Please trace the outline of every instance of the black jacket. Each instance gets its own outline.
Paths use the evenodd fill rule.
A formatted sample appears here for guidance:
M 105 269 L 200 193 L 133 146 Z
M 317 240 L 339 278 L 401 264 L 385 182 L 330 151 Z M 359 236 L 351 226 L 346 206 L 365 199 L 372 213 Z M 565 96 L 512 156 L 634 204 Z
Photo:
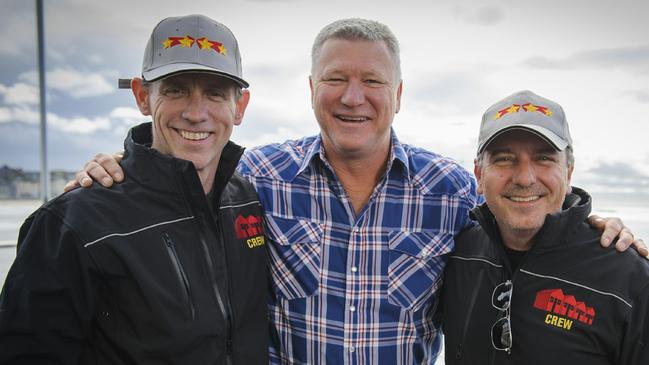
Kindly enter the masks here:
M 73 190 L 44 205 L 27 219 L 20 231 L 17 257 L 8 275 L 0 300 L 0 364 L 267 364 L 267 262 L 260 204 L 252 186 L 234 171 L 242 152 L 241 148 L 231 143 L 227 145 L 220 160 L 215 182 L 213 205 L 218 214 L 212 214 L 195 168 L 191 162 L 166 156 L 148 147 L 151 137 L 151 125 L 147 123 L 132 129 L 125 143 L 126 152 L 122 164 L 127 179 L 110 189 L 96 187 Z
M 590 364 L 649 364 L 649 263 L 633 250 L 621 253 L 613 249 L 602 248 L 599 243 L 600 234 L 584 223 L 591 206 L 590 195 L 574 187 L 573 194 L 567 198 L 562 212 L 548 216 L 531 250 L 524 257 L 518 269 L 512 272 L 493 216 L 486 205 L 479 206 L 472 212 L 481 224 L 466 230 L 458 236 L 456 249 L 446 268 L 442 302 L 446 364 Z M 493 349 L 491 339 L 491 327 L 503 313 L 492 306 L 492 294 L 496 286 L 508 279 L 513 280 L 513 292 L 510 311 L 513 345 L 511 354 Z

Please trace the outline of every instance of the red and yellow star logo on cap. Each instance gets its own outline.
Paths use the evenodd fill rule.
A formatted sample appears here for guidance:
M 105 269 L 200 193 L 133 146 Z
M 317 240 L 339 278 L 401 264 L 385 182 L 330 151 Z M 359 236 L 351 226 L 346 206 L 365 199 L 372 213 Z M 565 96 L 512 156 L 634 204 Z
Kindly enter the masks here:
M 194 38 L 187 36 L 189 35 L 184 35 L 186 36 L 180 40 L 181 47 L 189 48 L 193 45 L 195 41 Z
M 529 112 L 538 112 L 547 116 L 552 116 L 551 110 L 546 107 L 538 105 L 534 105 L 530 103 L 526 103 L 521 105 L 513 104 L 499 111 L 495 114 L 494 119 L 499 119 L 510 113 L 516 113 L 520 111 Z
M 186 35 L 183 37 L 169 37 L 165 39 L 162 43 L 164 49 L 166 49 L 179 45 L 183 48 L 190 48 L 196 44 L 200 50 L 213 50 L 222 55 L 227 55 L 227 50 L 223 44 L 214 40 L 210 40 L 205 37 L 195 39 L 190 36 Z
M 208 49 L 210 49 L 211 48 L 213 43 L 211 42 L 206 38 L 198 38 L 197 41 L 201 50 Z
M 166 49 L 180 44 L 181 37 L 169 37 L 163 41 L 163 47 Z
M 496 114 L 494 119 L 499 119 L 506 115 L 510 113 L 514 113 L 519 111 L 521 107 L 521 105 L 513 104 L 510 106 L 508 106 L 508 107 L 501 110 Z

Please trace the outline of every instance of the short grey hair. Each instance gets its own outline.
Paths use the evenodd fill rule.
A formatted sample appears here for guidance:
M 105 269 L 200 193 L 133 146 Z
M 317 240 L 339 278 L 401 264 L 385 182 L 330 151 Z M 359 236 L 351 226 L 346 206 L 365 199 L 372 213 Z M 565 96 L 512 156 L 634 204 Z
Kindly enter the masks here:
M 570 145 L 568 145 L 565 150 L 567 167 L 569 168 L 573 167 L 575 162 L 574 153 L 573 147 Z M 486 149 L 483 150 L 483 151 L 478 154 L 475 160 L 475 163 L 478 168 L 482 168 L 484 163 L 484 157 Z
M 312 62 L 311 74 L 325 42 L 330 39 L 358 40 L 369 41 L 383 41 L 388 48 L 395 66 L 397 81 L 401 79 L 399 42 L 388 26 L 377 21 L 358 18 L 350 18 L 334 21 L 326 26 L 319 32 L 314 41 L 311 54 Z
M 572 146 L 570 145 L 568 145 L 565 150 L 566 153 L 567 165 L 569 168 L 574 167 L 575 160 L 574 155 L 574 151 Z

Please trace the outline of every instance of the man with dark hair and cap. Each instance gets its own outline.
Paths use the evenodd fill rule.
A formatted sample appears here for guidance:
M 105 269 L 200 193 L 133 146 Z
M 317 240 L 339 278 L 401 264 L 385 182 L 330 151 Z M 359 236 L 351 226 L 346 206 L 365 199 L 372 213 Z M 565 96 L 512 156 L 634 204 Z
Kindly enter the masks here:
M 471 211 L 479 225 L 466 230 L 456 238 L 456 249 L 447 264 L 443 292 L 443 326 L 445 337 L 446 364 L 649 364 L 649 263 L 633 252 L 619 253 L 599 247 L 600 232 L 589 227 L 584 221 L 592 209 L 589 193 L 570 185 L 574 164 L 572 141 L 563 109 L 556 103 L 528 91 L 520 91 L 491 106 L 483 116 L 474 171 L 478 182 L 478 190 L 487 201 Z
M 26 220 L 20 231 L 17 256 L 7 277 L 0 300 L 0 364 L 56 363 L 61 364 L 267 364 L 268 328 L 266 298 L 268 279 L 261 206 L 254 188 L 234 170 L 244 150 L 229 140 L 233 127 L 241 123 L 249 98 L 248 83 L 243 79 L 239 49 L 235 37 L 227 27 L 205 16 L 192 15 L 164 19 L 154 28 L 145 51 L 141 78 L 134 78 L 130 85 L 141 113 L 152 117 L 152 121 L 132 128 L 125 141 L 125 154 L 121 164 L 128 178 L 115 189 L 94 188 L 73 190 L 42 206 Z

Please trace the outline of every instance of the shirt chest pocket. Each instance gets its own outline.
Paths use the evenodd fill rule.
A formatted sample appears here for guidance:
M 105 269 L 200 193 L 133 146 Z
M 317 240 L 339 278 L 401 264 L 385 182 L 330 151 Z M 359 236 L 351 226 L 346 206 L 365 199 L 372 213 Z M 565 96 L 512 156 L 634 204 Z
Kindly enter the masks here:
M 267 215 L 266 219 L 267 237 L 269 241 L 268 247 L 270 254 L 271 265 L 270 265 L 273 287 L 277 294 L 287 299 L 303 298 L 315 295 L 318 289 L 320 280 L 321 254 L 322 249 L 321 244 L 323 232 L 321 225 L 307 220 L 297 219 L 290 219 Z
M 443 268 L 454 245 L 453 236 L 435 231 L 429 232 L 416 232 L 394 231 L 389 234 L 388 301 L 392 304 L 397 305 L 407 310 L 417 311 L 434 297 L 441 284 Z

